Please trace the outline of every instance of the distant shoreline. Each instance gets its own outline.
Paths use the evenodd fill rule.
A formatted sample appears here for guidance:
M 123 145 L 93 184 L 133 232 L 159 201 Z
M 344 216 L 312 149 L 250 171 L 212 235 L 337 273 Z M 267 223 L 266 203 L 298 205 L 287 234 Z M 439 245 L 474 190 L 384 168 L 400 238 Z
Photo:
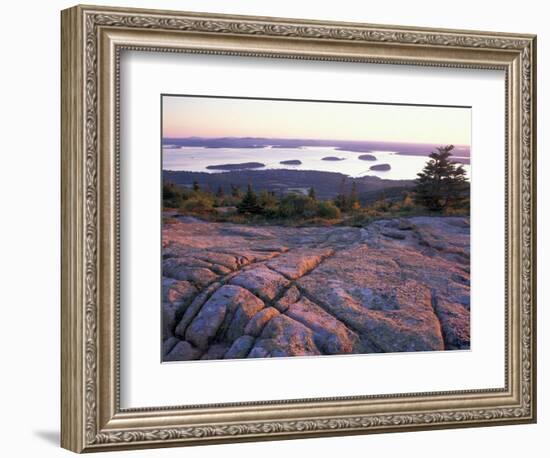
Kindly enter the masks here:
M 445 145 L 445 143 L 417 143 L 395 142 L 364 140 L 330 140 L 308 139 L 278 138 L 252 137 L 223 137 L 217 138 L 195 137 L 186 137 L 184 138 L 163 138 L 162 143 L 164 148 L 185 147 L 224 148 L 285 148 L 318 147 L 331 147 L 341 151 L 364 153 L 369 153 L 373 151 L 386 151 L 404 155 L 427 156 L 437 148 Z M 463 158 L 470 158 L 470 145 L 455 145 L 454 155 Z
M 249 184 L 256 190 L 266 190 L 284 194 L 293 189 L 305 189 L 314 188 L 318 197 L 322 199 L 334 199 L 339 192 L 350 192 L 353 182 L 361 199 L 365 201 L 375 200 L 382 195 L 389 197 L 394 195 L 402 196 L 404 191 L 410 190 L 414 185 L 414 180 L 400 180 L 384 179 L 370 175 L 354 178 L 342 173 L 310 170 L 274 169 L 262 170 L 245 169 L 241 170 L 224 171 L 217 173 L 163 170 L 163 181 L 172 183 L 185 188 L 190 188 L 195 183 L 214 191 L 220 188 L 229 193 L 234 185 L 244 190 Z

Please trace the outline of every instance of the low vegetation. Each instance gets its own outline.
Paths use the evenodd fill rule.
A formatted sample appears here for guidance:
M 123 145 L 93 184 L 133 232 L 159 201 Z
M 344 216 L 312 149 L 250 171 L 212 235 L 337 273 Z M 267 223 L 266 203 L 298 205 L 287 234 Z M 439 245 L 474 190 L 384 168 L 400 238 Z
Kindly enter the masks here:
M 255 190 L 250 184 L 243 190 L 240 186 L 230 185 L 229 191 L 220 186 L 214 190 L 195 181 L 191 187 L 184 187 L 168 182 L 163 184 L 163 207 L 175 210 L 180 214 L 194 216 L 214 221 L 228 221 L 242 224 L 327 225 L 338 224 L 356 226 L 362 226 L 376 219 L 425 215 L 469 215 L 469 184 L 465 176 L 464 168 L 450 159 L 453 146 L 442 147 L 430 155 L 430 159 L 419 174 L 414 187 L 400 194 L 381 198 L 373 202 L 361 201 L 354 182 L 347 187 L 342 184 L 341 189 L 334 199 L 317 199 L 315 188 L 311 187 L 306 193 L 298 192 L 277 193 L 265 189 Z

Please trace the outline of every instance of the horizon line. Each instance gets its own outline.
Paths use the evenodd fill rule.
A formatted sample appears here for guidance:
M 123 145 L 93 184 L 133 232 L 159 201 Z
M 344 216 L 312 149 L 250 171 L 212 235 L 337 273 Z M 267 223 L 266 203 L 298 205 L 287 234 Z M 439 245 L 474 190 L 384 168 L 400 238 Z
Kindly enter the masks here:
M 258 136 L 260 137 L 252 136 L 214 136 L 210 137 L 204 136 L 162 136 L 162 141 L 171 139 L 176 140 L 196 139 L 201 140 L 239 139 L 264 140 L 282 140 L 305 141 L 341 142 L 359 143 L 366 142 L 377 142 L 381 143 L 426 145 L 449 145 L 470 147 L 470 144 L 463 144 L 444 142 L 429 142 L 403 141 L 381 140 L 370 139 L 370 140 L 323 139 L 324 138 L 299 137 L 266 137 Z

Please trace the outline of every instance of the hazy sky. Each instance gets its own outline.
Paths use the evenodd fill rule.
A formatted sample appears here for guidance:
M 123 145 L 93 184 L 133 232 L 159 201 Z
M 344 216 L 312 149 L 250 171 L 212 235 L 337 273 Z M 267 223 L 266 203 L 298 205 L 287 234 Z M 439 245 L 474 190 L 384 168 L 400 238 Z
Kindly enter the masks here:
M 427 107 L 339 103 L 261 100 L 163 96 L 163 137 L 255 137 L 348 140 L 372 140 L 397 142 L 469 145 L 471 132 L 471 110 L 467 108 Z

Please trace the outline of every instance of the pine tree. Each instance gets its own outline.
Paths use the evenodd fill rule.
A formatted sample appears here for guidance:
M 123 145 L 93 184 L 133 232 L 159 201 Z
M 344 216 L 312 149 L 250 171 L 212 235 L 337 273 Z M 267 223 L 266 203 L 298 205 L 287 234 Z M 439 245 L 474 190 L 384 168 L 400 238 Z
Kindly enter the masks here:
M 336 197 L 335 200 L 335 204 L 340 210 L 345 211 L 347 210 L 348 204 L 347 200 L 348 200 L 345 193 L 346 182 L 345 177 L 343 177 L 341 183 L 339 193 Z
M 200 187 L 199 183 L 195 180 L 193 183 L 193 191 L 197 192 L 200 191 Z
M 316 193 L 314 188 L 312 187 L 311 186 L 308 192 L 308 197 L 309 197 L 314 200 L 316 200 Z
M 261 213 L 262 209 L 259 204 L 257 196 L 253 190 L 251 185 L 249 184 L 247 188 L 247 192 L 245 194 L 243 198 L 237 207 L 239 213 L 247 213 L 256 214 Z
M 230 185 L 231 189 L 231 193 L 232 197 L 239 198 L 240 198 L 242 194 L 240 189 L 239 186 L 237 186 L 232 184 Z
M 438 147 L 436 152 L 430 154 L 430 159 L 426 164 L 423 170 L 417 175 L 414 197 L 415 202 L 424 206 L 433 211 L 441 211 L 449 207 L 456 207 L 462 205 L 468 198 L 468 182 L 466 176 L 466 172 L 463 166 L 450 160 L 451 152 L 454 148 L 453 144 L 443 147 Z

